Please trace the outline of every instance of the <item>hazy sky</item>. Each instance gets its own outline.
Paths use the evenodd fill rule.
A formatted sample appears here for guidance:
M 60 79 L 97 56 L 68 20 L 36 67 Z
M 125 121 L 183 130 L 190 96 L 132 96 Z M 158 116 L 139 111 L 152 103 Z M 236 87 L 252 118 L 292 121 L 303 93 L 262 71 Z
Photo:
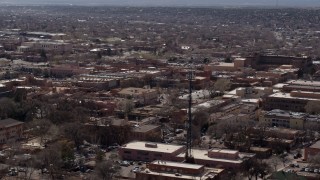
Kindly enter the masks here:
M 15 4 L 19 5 L 30 4 L 63 4 L 86 5 L 107 5 L 140 6 L 208 6 L 231 5 L 237 6 L 241 5 L 248 6 L 276 6 L 277 2 L 279 6 L 307 6 L 309 7 L 320 6 L 320 0 L 0 0 L 0 4 Z

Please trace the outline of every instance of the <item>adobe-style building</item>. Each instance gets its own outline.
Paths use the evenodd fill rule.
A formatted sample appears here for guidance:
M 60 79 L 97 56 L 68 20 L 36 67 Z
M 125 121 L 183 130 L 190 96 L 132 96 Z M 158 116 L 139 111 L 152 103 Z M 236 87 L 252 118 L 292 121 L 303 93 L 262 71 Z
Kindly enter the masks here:
M 142 104 L 151 104 L 156 101 L 158 97 L 158 93 L 157 90 L 153 89 L 135 88 L 131 87 L 129 88 L 125 88 L 118 92 L 118 95 L 123 98 L 132 98 L 138 102 Z
M 224 149 L 214 149 L 208 150 L 192 149 L 192 154 L 196 164 L 199 164 L 204 165 L 207 167 L 230 169 L 236 170 L 240 169 L 243 163 L 247 160 L 255 157 L 255 154 L 251 153 L 243 153 L 236 150 Z M 185 157 L 185 153 L 182 153 L 177 156 L 177 161 L 183 161 Z
M 269 111 L 260 113 L 259 122 L 267 125 L 270 127 L 280 127 L 296 129 L 300 129 L 300 130 L 304 129 L 304 127 L 306 115 L 305 113 L 295 112 L 287 111 L 276 109 Z
M 306 147 L 304 153 L 304 158 L 306 161 L 310 161 L 308 160 L 312 159 L 313 156 L 320 155 L 320 141 L 317 141 L 317 142 L 309 147 Z
M 139 180 L 145 180 L 149 179 L 158 180 L 214 180 L 223 179 L 223 176 L 225 172 L 223 169 L 207 168 L 206 169 L 203 165 L 193 164 L 182 163 L 169 161 L 154 161 L 149 164 L 148 163 L 146 169 L 136 172 L 136 179 Z
M 296 68 L 300 68 L 305 67 L 311 64 L 312 63 L 312 59 L 309 57 L 295 57 L 291 56 L 273 55 L 264 55 L 258 54 L 252 57 L 247 57 L 248 61 L 251 62 L 251 67 L 261 70 L 265 70 L 271 67 L 276 67 L 282 65 L 287 65 L 289 64 Z
M 0 143 L 1 145 L 5 144 L 9 142 L 14 142 L 22 138 L 23 132 L 23 122 L 8 118 L 9 119 L 0 120 Z
M 320 93 L 316 92 L 304 91 L 292 91 L 289 93 L 284 93 L 280 92 L 272 94 L 267 97 L 264 105 L 264 109 L 268 110 L 277 109 L 293 111 L 298 112 L 305 112 L 305 107 L 309 101 L 315 101 L 320 103 Z
M 135 127 L 131 129 L 130 136 L 130 140 L 133 140 L 146 141 L 150 138 L 161 139 L 162 132 L 161 130 L 161 126 L 155 125 L 143 125 L 141 126 Z
M 290 92 L 294 90 L 296 91 L 300 90 L 301 91 L 320 92 L 320 81 L 315 81 L 297 80 L 291 80 L 287 82 L 282 86 L 282 90 L 286 92 Z
M 18 47 L 18 52 L 23 52 L 38 51 L 43 50 L 51 52 L 64 53 L 68 53 L 72 51 L 72 44 L 68 43 L 61 42 L 55 41 L 39 41 L 35 42 L 25 42 L 21 44 L 23 45 Z
M 177 145 L 158 143 L 154 143 L 142 141 L 134 141 L 129 143 L 128 143 L 119 148 L 119 155 L 122 159 L 127 160 L 140 161 L 144 161 L 148 162 L 156 160 L 165 160 L 170 161 L 174 160 L 177 155 L 185 151 L 185 147 L 181 145 Z

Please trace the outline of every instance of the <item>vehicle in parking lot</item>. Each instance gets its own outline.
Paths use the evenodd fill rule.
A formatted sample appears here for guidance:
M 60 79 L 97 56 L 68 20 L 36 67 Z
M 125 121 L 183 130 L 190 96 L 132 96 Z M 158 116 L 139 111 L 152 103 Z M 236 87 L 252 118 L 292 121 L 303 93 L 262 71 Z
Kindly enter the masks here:
M 122 161 L 120 164 L 120 166 L 125 166 L 126 167 L 130 166 L 130 163 L 127 161 Z
M 175 132 L 177 134 L 179 134 L 183 132 L 183 129 L 176 129 Z
M 131 171 L 133 172 L 137 172 L 140 171 L 140 167 L 139 166 L 135 166 Z

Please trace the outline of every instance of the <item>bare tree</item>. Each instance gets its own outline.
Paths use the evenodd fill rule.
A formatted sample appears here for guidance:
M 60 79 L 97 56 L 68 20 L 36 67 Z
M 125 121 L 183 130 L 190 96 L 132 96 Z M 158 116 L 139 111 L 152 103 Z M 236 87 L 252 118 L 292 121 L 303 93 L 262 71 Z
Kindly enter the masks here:
M 120 168 L 120 166 L 119 166 L 111 161 L 112 160 L 107 160 L 97 164 L 97 165 L 95 169 L 95 179 L 103 180 L 107 180 L 114 179 L 115 175 L 119 172 Z
M 272 167 L 274 172 L 276 172 L 278 167 L 281 163 L 281 159 L 279 157 L 275 156 L 274 156 L 272 157 L 271 158 L 269 163 Z
M 244 162 L 242 166 L 242 172 L 249 178 L 247 179 L 251 180 L 254 176 L 256 180 L 257 180 L 259 175 L 260 176 L 263 178 L 270 172 L 270 168 L 268 164 L 262 161 L 258 161 L 257 159 L 251 159 L 244 161 Z
M 320 112 L 320 103 L 316 101 L 309 101 L 305 107 L 306 112 L 310 114 L 319 114 Z
M 231 85 L 231 83 L 229 79 L 227 79 L 221 78 L 217 80 L 214 84 L 214 89 L 215 91 L 219 91 L 223 93 L 225 91 L 229 89 Z
M 126 100 L 122 101 L 118 104 L 118 108 L 124 113 L 125 117 L 128 117 L 128 114 L 133 110 L 135 106 L 133 101 L 130 99 L 124 99 Z
M 44 137 L 46 136 L 48 132 L 52 125 L 52 124 L 49 120 L 43 119 L 36 119 L 34 120 L 28 124 L 29 128 L 33 131 L 30 132 L 35 136 L 41 137 L 40 138 L 40 144 L 44 143 L 43 142 Z
M 16 105 L 12 99 L 6 98 L 1 98 L 0 101 L 0 118 L 7 118 L 11 116 L 15 111 L 16 107 Z

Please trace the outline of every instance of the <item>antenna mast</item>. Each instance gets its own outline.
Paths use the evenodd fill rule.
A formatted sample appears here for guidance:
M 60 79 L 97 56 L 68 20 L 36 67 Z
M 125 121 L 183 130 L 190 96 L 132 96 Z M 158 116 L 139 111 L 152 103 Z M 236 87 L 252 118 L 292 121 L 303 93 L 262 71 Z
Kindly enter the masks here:
M 187 144 L 186 142 L 187 147 L 185 155 L 185 161 L 188 163 L 194 163 L 194 159 L 191 152 L 192 144 L 192 114 L 191 110 L 192 104 L 192 83 L 193 77 L 194 75 L 192 71 L 190 70 L 188 73 L 187 77 L 189 81 L 189 92 L 188 115 L 187 132 Z

